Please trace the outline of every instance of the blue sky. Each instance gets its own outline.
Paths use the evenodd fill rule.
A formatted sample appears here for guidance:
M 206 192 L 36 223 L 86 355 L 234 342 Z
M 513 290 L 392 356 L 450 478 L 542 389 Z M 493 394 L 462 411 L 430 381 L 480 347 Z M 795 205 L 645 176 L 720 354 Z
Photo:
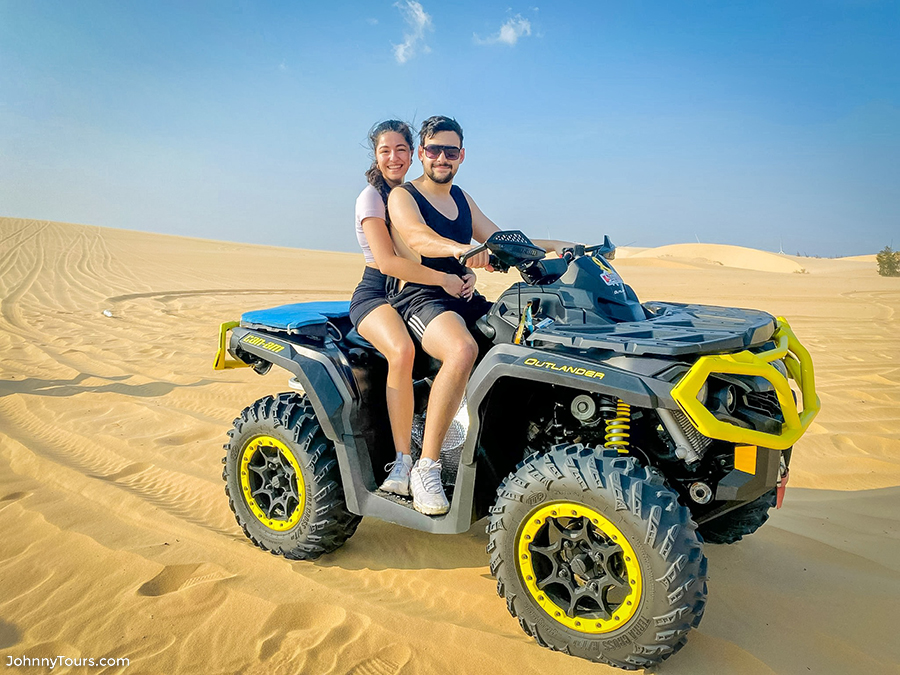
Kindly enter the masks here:
M 500 227 L 592 243 L 607 233 L 620 245 L 652 246 L 696 240 L 823 255 L 870 253 L 900 239 L 900 3 L 872 1 L 766 2 L 567 2 L 512 4 L 487 0 L 454 2 L 55 2 L 0 0 L 0 214 L 267 244 L 354 251 L 353 204 L 367 167 L 366 131 L 373 123 L 392 116 L 418 123 L 431 114 L 451 114 L 463 124 L 468 155 L 456 179 Z

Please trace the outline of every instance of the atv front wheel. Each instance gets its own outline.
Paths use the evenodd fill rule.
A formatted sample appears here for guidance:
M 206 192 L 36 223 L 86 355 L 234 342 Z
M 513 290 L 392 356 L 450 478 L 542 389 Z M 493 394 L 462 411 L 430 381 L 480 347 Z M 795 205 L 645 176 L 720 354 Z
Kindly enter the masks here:
M 501 484 L 487 530 L 490 535 L 491 572 L 498 580 L 498 592 L 525 632 L 544 647 L 630 670 L 650 667 L 669 657 L 685 644 L 688 631 L 700 623 L 706 602 L 706 560 L 688 509 L 678 503 L 676 493 L 666 487 L 660 474 L 615 451 L 594 450 L 579 445 L 557 446 L 545 454 L 530 456 Z
M 230 440 L 225 446 L 223 479 L 230 506 L 246 536 L 260 548 L 294 560 L 313 559 L 339 548 L 354 532 L 362 518 L 347 510 L 333 443 L 324 435 L 307 398 L 293 392 L 263 398 L 244 409 L 229 432 Z

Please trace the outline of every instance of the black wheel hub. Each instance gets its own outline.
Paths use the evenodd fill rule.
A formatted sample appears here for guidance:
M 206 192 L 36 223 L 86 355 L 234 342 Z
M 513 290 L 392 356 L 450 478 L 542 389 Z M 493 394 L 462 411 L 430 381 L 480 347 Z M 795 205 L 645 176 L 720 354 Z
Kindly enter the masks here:
M 300 503 L 296 472 L 287 459 L 278 448 L 262 445 L 247 466 L 251 473 L 250 477 L 251 495 L 269 519 L 287 520 Z
M 586 517 L 572 518 L 549 518 L 529 547 L 537 577 L 536 586 L 550 597 L 571 618 L 610 619 L 629 593 L 630 589 L 621 546 L 594 529 Z

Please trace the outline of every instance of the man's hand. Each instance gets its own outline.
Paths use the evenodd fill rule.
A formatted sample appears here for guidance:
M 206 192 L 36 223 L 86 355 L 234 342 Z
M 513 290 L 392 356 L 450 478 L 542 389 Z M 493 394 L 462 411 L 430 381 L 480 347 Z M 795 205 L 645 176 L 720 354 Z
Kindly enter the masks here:
M 493 268 L 489 265 L 490 252 L 485 250 L 466 260 L 465 265 L 470 268 L 475 269 L 483 268 L 493 272 Z M 474 247 L 470 245 L 468 246 L 461 246 L 459 252 L 456 256 L 457 260 Z

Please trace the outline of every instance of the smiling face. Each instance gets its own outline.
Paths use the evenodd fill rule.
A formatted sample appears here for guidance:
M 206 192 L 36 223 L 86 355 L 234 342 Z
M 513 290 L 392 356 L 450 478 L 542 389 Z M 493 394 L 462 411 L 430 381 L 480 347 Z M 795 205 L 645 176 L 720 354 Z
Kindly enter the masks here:
M 457 160 L 448 160 L 443 152 L 437 158 L 431 159 L 425 154 L 424 147 L 420 145 L 418 149 L 418 156 L 422 164 L 425 175 L 434 182 L 440 184 L 450 183 L 454 177 L 465 156 L 465 150 L 461 148 L 461 141 L 459 135 L 454 131 L 439 131 L 425 140 L 425 145 L 440 145 L 460 148 L 460 154 Z
M 411 149 L 402 134 L 394 131 L 387 131 L 378 138 L 375 149 L 375 156 L 377 165 L 388 185 L 394 187 L 402 183 L 411 164 Z

